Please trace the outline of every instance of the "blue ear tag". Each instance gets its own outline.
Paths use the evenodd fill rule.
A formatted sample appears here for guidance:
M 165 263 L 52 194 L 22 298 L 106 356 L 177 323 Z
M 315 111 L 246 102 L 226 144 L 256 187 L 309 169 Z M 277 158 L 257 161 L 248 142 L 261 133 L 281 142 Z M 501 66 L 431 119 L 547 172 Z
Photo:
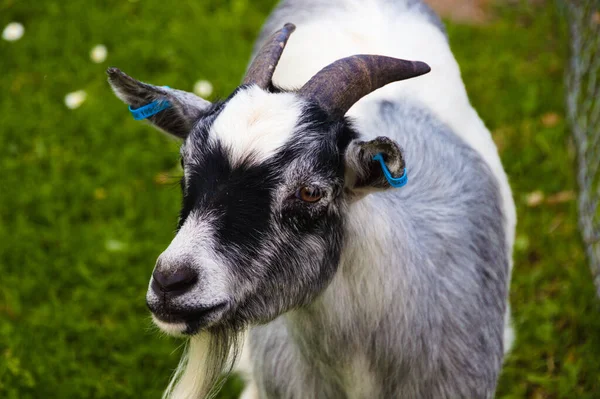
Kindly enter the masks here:
M 373 160 L 379 161 L 386 179 L 391 186 L 395 188 L 399 188 L 405 186 L 408 181 L 407 171 L 405 167 L 402 176 L 397 178 L 393 177 L 391 173 L 385 163 L 381 152 L 373 157 Z
M 129 105 L 129 110 L 135 120 L 140 120 L 145 119 L 154 115 L 170 107 L 171 103 L 167 100 L 157 100 L 145 105 L 138 108 L 134 109 Z
M 130 106 L 128 108 L 132 115 L 135 120 L 140 120 L 145 119 L 154 115 L 170 107 L 171 107 L 171 103 L 165 99 L 157 100 L 145 105 L 138 108 L 134 109 Z M 169 86 L 164 86 L 162 87 L 169 88 Z

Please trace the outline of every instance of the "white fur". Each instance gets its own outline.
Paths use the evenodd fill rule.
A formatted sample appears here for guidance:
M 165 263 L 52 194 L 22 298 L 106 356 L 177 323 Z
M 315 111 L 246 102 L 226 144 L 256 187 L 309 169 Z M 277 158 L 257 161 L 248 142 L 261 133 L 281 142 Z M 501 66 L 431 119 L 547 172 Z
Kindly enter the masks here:
M 169 335 L 176 336 L 180 336 L 183 334 L 187 327 L 185 323 L 170 323 L 164 322 L 160 320 L 152 313 L 152 319 L 155 324 L 164 332 Z
M 250 380 L 252 376 L 253 368 L 252 358 L 251 353 L 249 341 L 249 334 L 247 331 L 244 336 L 242 349 L 240 355 L 236 361 L 234 368 L 235 371 L 241 374 L 244 379 Z
M 228 102 L 225 108 L 214 122 L 209 135 L 210 139 L 218 141 L 228 149 L 227 151 L 234 165 L 244 160 L 259 162 L 266 160 L 288 141 L 294 132 L 301 114 L 302 105 L 297 96 L 287 93 L 270 94 L 255 85 L 239 93 Z
M 507 354 L 511 351 L 515 340 L 515 335 L 514 330 L 512 325 L 510 305 L 511 304 L 507 303 L 507 307 L 505 315 L 505 324 L 503 340 L 504 346 L 504 353 Z
M 163 399 L 198 399 L 197 394 L 202 390 L 204 378 L 207 372 L 207 364 L 206 359 L 210 349 L 210 336 L 208 332 L 203 332 L 190 338 L 184 353 L 169 385 L 163 395 Z
M 253 364 L 249 340 L 249 333 L 246 331 L 241 349 L 240 355 L 236 360 L 233 370 L 240 375 L 246 384 L 244 389 L 239 399 L 259 399 L 259 394 L 257 385 L 253 378 Z
M 372 394 L 378 391 L 379 382 L 376 375 L 371 371 L 371 367 L 369 363 L 369 359 L 364 355 L 356 353 L 352 358 L 352 361 L 347 366 L 343 381 L 348 399 L 361 399 L 375 396 Z
M 258 389 L 256 384 L 254 381 L 250 381 L 245 387 L 240 397 L 240 399 L 259 399 L 260 397 Z

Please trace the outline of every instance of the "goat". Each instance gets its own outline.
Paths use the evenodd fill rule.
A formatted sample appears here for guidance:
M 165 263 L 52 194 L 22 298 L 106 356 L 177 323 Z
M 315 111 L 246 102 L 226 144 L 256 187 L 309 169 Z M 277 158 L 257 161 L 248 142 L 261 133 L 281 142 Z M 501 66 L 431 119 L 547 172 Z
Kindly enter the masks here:
M 157 260 L 146 299 L 155 323 L 168 334 L 189 336 L 188 348 L 164 397 L 173 398 L 200 398 L 210 396 L 221 372 L 237 365 L 249 381 L 243 398 L 491 398 L 494 394 L 504 355 L 512 341 L 507 300 L 516 217 L 510 188 L 491 135 L 470 104 L 440 19 L 419 0 L 284 0 L 265 23 L 244 81 L 226 100 L 210 103 L 188 92 L 141 83 L 115 68 L 108 69 L 109 81 L 116 95 L 130 106 L 136 117 L 148 119 L 154 126 L 182 139 L 183 201 L 176 236 Z M 391 187 L 406 177 L 410 181 L 402 188 Z

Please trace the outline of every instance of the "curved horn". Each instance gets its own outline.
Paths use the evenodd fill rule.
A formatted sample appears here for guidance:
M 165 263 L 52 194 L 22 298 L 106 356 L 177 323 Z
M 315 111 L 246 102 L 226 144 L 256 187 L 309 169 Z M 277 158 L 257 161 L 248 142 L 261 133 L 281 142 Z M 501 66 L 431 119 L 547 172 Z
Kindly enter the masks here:
M 353 104 L 371 92 L 390 83 L 415 77 L 428 73 L 431 69 L 426 63 L 418 61 L 411 61 L 376 55 L 355 55 L 336 61 L 324 68 L 311 78 L 298 92 L 302 97 L 317 103 L 334 118 L 342 118 Z
M 260 87 L 265 89 L 270 86 L 272 77 L 276 66 L 282 54 L 284 48 L 291 34 L 295 30 L 296 26 L 290 23 L 286 23 L 282 28 L 269 37 L 267 41 L 259 51 L 250 66 L 243 82 L 245 84 L 256 84 Z

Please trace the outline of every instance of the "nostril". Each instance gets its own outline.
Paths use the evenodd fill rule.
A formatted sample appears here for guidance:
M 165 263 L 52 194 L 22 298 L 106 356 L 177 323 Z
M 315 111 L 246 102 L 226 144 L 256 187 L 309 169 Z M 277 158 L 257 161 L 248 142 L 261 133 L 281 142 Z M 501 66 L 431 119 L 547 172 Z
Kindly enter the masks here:
M 171 270 L 164 271 L 157 268 L 153 273 L 153 279 L 157 286 L 153 289 L 159 288 L 162 292 L 182 291 L 186 291 L 196 283 L 197 279 L 197 274 L 192 270 L 186 267 L 182 267 L 172 272 Z

